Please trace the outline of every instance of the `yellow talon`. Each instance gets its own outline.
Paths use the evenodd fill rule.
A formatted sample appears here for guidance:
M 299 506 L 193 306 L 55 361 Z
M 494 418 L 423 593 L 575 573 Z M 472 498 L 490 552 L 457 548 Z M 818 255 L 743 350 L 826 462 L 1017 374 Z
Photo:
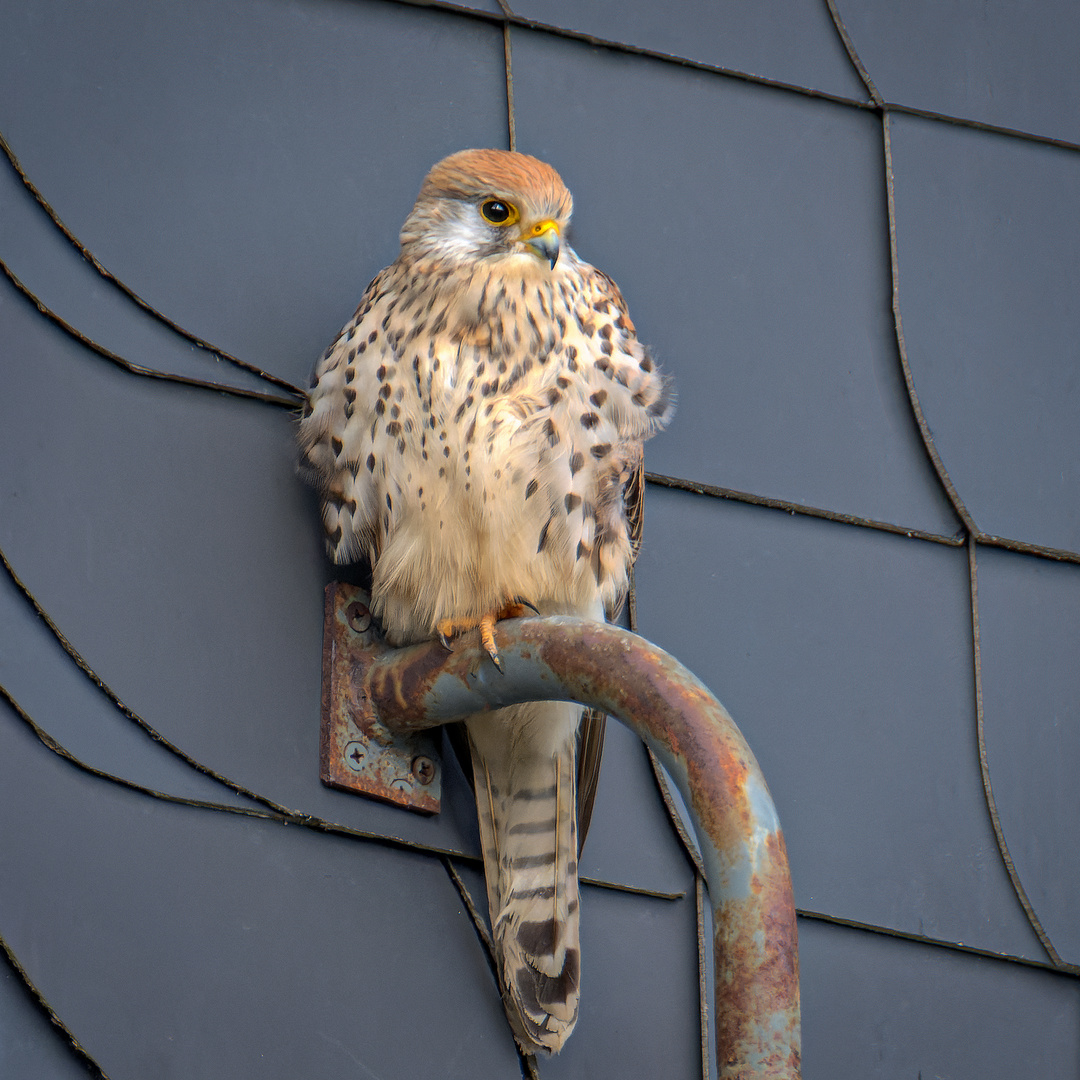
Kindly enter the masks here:
M 480 627 L 481 644 L 488 653 L 497 669 L 502 673 L 504 669 L 494 639 L 494 628 L 497 617 L 496 613 L 487 613 L 481 618 Z
M 436 628 L 437 635 L 445 648 L 450 648 L 449 639 L 478 627 L 482 645 L 496 667 L 501 672 L 505 671 L 494 638 L 494 630 L 496 622 L 503 619 L 523 617 L 529 611 L 538 611 L 532 604 L 519 598 L 506 604 L 500 610 L 488 612 L 479 617 L 449 618 L 438 621 Z

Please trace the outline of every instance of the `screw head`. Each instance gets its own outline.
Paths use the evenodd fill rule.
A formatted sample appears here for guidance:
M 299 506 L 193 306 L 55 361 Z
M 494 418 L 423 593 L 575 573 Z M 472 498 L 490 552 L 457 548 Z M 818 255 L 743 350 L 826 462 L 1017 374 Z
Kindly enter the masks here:
M 362 602 L 354 601 L 347 606 L 345 614 L 347 622 L 351 629 L 358 633 L 363 633 L 369 629 L 372 619 L 369 609 Z
M 363 743 L 359 741 L 349 741 L 343 749 L 343 756 L 346 764 L 352 771 L 359 772 L 362 770 L 367 753 L 367 749 Z
M 429 785 L 434 781 L 436 771 L 434 762 L 429 758 L 425 756 L 418 756 L 412 760 L 411 770 L 418 783 L 425 786 Z

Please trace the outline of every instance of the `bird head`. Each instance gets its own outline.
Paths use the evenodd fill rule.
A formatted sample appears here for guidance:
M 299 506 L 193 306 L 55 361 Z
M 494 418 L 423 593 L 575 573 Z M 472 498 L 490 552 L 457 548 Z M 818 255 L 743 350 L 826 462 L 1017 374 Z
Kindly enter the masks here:
M 517 258 L 524 268 L 545 265 L 553 272 L 563 249 L 564 234 L 572 212 L 572 198 L 555 169 L 529 155 L 497 150 L 465 150 L 444 159 L 432 168 L 401 231 L 403 254 L 467 261 Z

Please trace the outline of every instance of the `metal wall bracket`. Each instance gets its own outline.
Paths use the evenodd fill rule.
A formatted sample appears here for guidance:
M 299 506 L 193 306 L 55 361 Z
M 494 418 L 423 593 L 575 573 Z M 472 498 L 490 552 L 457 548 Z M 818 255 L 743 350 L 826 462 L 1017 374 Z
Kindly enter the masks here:
M 498 623 L 496 635 L 505 673 L 496 669 L 473 633 L 453 640 L 451 652 L 435 641 L 399 649 L 389 648 L 371 621 L 367 593 L 337 582 L 327 587 L 324 650 L 323 782 L 417 809 L 437 809 L 439 772 L 432 744 L 419 743 L 422 732 L 482 711 L 525 701 L 572 700 L 599 709 L 637 732 L 664 765 L 687 805 L 702 855 L 713 912 L 716 1063 L 719 1080 L 798 1080 L 800 1073 L 800 1007 L 796 919 L 786 849 L 772 799 L 754 756 L 726 710 L 694 675 L 662 650 L 618 627 L 565 616 L 508 620 Z
M 363 589 L 340 582 L 331 582 L 325 589 L 322 685 L 322 723 L 320 745 L 320 776 L 323 783 L 337 789 L 357 793 L 424 813 L 438 813 L 441 799 L 441 766 L 436 734 L 429 732 L 393 733 L 379 721 L 364 689 L 365 657 L 386 648 L 369 610 L 370 597 Z
M 597 708 L 627 725 L 646 742 L 667 770 L 687 805 L 702 855 L 713 912 L 714 940 L 714 1003 L 717 1076 L 722 1080 L 798 1080 L 800 1073 L 800 1007 L 796 918 L 785 844 L 775 808 L 756 759 L 728 713 L 705 686 L 679 662 L 649 642 L 617 627 L 564 616 L 499 621 L 495 634 L 505 673 L 498 671 L 473 633 L 454 639 L 450 653 L 437 641 L 394 650 L 383 646 L 366 652 L 355 680 L 365 702 L 392 731 L 420 731 L 482 711 L 525 701 L 572 700 Z

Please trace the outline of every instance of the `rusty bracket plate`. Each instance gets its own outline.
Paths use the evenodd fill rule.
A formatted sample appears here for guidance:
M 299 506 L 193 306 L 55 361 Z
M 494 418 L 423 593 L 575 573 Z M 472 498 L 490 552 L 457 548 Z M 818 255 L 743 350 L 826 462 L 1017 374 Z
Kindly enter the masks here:
M 342 582 L 330 582 L 325 591 L 322 687 L 322 722 L 320 743 L 321 781 L 331 787 L 360 794 L 424 813 L 437 813 L 441 805 L 441 764 L 437 747 L 437 732 L 392 733 L 378 721 L 363 689 L 364 652 L 381 646 L 381 634 L 369 611 L 370 598 L 364 590 Z

